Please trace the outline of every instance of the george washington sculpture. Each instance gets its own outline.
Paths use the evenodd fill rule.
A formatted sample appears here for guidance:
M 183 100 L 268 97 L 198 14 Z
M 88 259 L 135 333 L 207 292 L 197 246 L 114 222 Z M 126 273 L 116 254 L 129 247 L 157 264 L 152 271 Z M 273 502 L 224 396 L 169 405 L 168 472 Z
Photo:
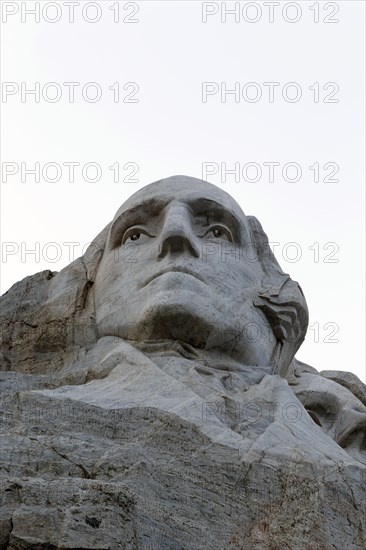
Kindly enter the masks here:
M 300 286 L 282 271 L 269 247 L 267 236 L 256 218 L 245 214 L 231 196 L 212 184 L 185 176 L 174 176 L 153 183 L 139 190 L 120 207 L 113 220 L 93 241 L 84 255 L 58 273 L 44 272 L 29 277 L 13 286 L 2 298 L 2 370 L 27 376 L 27 384 L 17 396 L 22 423 L 27 426 L 32 405 L 37 404 L 37 410 L 58 410 L 61 416 L 75 406 L 105 414 L 114 411 L 133 411 L 133 426 L 140 426 L 148 410 L 190 427 L 213 445 L 234 450 L 247 465 L 267 460 L 271 467 L 296 460 L 311 467 L 332 465 L 363 468 L 365 446 L 366 402 L 365 386 L 353 374 L 328 369 L 320 373 L 294 358 L 305 337 L 308 321 L 307 305 Z

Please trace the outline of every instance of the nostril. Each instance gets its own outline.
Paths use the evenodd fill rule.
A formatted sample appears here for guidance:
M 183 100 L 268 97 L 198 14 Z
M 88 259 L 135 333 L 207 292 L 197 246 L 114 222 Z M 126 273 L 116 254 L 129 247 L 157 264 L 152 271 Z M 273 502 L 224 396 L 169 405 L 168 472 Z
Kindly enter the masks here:
M 164 257 L 169 254 L 178 254 L 186 252 L 190 254 L 195 257 L 199 257 L 199 253 L 195 245 L 191 241 L 190 239 L 183 235 L 174 234 L 165 237 L 162 241 L 159 246 L 158 257 L 160 258 Z
M 181 236 L 170 236 L 166 241 L 166 245 L 170 247 L 170 251 L 173 252 L 178 252 L 182 250 L 188 246 L 189 248 L 190 244 L 189 241 L 185 239 Z

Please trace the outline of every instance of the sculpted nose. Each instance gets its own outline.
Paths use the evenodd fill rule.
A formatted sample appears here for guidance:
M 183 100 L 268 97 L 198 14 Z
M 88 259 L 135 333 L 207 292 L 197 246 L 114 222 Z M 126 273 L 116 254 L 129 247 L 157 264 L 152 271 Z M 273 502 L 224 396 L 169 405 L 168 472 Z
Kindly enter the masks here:
M 158 258 L 161 259 L 170 254 L 176 254 L 187 253 L 197 258 L 199 257 L 199 251 L 195 241 L 196 237 L 192 230 L 191 222 L 189 214 L 186 209 L 181 207 L 182 208 L 173 208 L 168 212 L 161 235 L 158 252 Z

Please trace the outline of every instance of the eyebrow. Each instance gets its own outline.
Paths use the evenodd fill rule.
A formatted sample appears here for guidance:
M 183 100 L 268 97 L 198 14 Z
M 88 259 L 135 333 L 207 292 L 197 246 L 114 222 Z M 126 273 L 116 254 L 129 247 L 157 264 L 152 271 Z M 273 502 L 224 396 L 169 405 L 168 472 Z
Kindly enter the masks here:
M 170 198 L 164 200 L 152 198 L 121 213 L 112 224 L 110 232 L 110 242 L 109 246 L 111 250 L 121 243 L 120 241 L 125 230 L 129 227 L 138 223 L 142 223 L 146 216 L 158 217 L 159 215 L 170 202 Z
M 211 224 L 217 222 L 223 222 L 229 225 L 233 232 L 235 240 L 241 245 L 242 239 L 242 233 L 240 220 L 237 217 L 233 212 L 219 203 L 211 199 L 202 198 L 195 201 L 190 206 L 194 215 L 199 216 L 206 216 L 208 224 Z
M 168 197 L 163 199 L 155 198 L 149 199 L 121 213 L 112 224 L 110 232 L 109 246 L 111 250 L 120 244 L 121 239 L 124 232 L 128 227 L 140 223 L 144 223 L 145 217 L 153 217 L 157 218 L 172 201 L 175 197 Z M 233 231 L 235 240 L 240 244 L 242 240 L 242 225 L 235 214 L 221 204 L 211 199 L 203 198 L 192 198 L 184 202 L 189 208 L 192 214 L 196 216 L 206 216 L 208 224 L 221 221 L 229 224 Z

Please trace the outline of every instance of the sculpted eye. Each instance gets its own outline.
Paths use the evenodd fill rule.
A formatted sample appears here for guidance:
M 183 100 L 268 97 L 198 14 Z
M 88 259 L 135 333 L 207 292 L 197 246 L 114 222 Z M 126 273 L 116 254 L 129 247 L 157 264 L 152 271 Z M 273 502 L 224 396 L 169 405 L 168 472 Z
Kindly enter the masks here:
M 145 236 L 149 237 L 153 237 L 153 235 L 149 234 L 146 230 L 140 227 L 134 226 L 136 227 L 131 227 L 124 232 L 122 239 L 122 244 L 125 244 L 126 242 L 133 241 L 133 242 L 138 241 L 141 237 Z
M 140 237 L 141 233 L 137 231 L 133 233 L 129 236 L 129 239 L 133 240 L 132 241 L 138 240 Z
M 231 242 L 233 242 L 233 237 L 230 230 L 226 227 L 221 225 L 212 225 L 206 232 L 203 236 L 209 238 L 225 239 Z

